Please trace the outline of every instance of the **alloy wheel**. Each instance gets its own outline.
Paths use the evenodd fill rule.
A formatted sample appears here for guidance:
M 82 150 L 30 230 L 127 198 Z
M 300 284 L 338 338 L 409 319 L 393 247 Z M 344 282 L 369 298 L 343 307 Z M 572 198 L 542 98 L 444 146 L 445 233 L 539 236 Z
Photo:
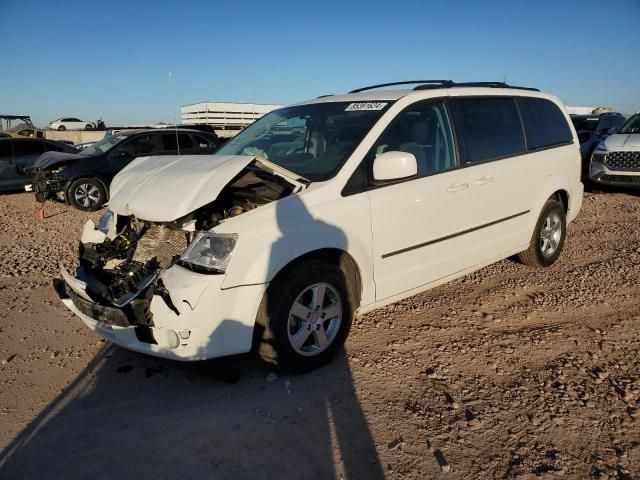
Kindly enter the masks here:
M 98 203 L 100 199 L 100 194 L 99 190 L 96 186 L 89 183 L 85 183 L 78 185 L 74 193 L 74 197 L 77 203 L 81 205 L 86 208 L 92 207 Z
M 306 287 L 298 296 L 291 307 L 288 319 L 287 328 L 289 341 L 296 353 L 305 356 L 312 356 L 317 355 L 326 350 L 334 341 L 339 331 L 342 320 L 343 310 L 342 302 L 337 290 L 328 283 L 322 282 Z
M 559 214 L 556 212 L 552 212 L 544 219 L 540 234 L 540 248 L 543 255 L 549 257 L 555 253 L 560 243 L 562 236 L 562 223 Z

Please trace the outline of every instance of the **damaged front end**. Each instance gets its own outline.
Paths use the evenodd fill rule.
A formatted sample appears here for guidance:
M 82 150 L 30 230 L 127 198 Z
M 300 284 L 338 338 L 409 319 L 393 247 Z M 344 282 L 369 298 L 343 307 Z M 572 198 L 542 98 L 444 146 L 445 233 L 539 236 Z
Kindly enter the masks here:
M 170 273 L 173 266 L 177 265 L 197 274 L 219 275 L 225 272 L 237 238 L 235 234 L 217 234 L 211 230 L 217 225 L 266 204 L 288 196 L 300 188 L 284 178 L 260 168 L 254 162 L 247 166 L 222 189 L 214 200 L 175 220 L 167 221 L 150 221 L 138 218 L 134 215 L 121 215 L 107 211 L 98 224 L 88 221 L 84 228 L 79 251 L 79 265 L 73 277 L 63 269 L 64 290 L 61 295 L 66 295 L 80 313 L 97 322 L 116 327 L 133 327 L 138 341 L 149 344 L 156 344 L 155 332 L 158 323 L 153 305 L 161 302 L 164 327 L 168 317 L 178 318 L 185 308 L 193 310 L 195 301 L 186 292 L 194 286 L 172 280 Z
M 32 168 L 29 172 L 33 177 L 32 188 L 35 193 L 36 200 L 41 203 L 47 200 L 57 200 L 62 202 L 66 201 L 65 187 L 67 181 L 61 174 L 63 168 L 61 167 L 53 170 L 37 169 Z

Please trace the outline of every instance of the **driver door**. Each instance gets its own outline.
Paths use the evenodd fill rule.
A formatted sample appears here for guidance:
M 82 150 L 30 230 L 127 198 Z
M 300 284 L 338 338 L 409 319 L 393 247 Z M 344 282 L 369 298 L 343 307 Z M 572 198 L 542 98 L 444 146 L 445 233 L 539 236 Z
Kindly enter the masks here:
M 387 185 L 371 185 L 368 192 L 371 206 L 374 273 L 377 300 L 381 300 L 407 292 L 467 268 L 469 264 L 467 238 L 462 233 L 471 225 L 470 186 L 467 169 L 460 169 L 446 105 L 443 101 L 426 101 L 413 105 L 400 114 L 382 135 L 370 153 L 371 157 L 389 151 L 404 151 L 415 155 L 418 165 L 418 176 L 409 180 Z

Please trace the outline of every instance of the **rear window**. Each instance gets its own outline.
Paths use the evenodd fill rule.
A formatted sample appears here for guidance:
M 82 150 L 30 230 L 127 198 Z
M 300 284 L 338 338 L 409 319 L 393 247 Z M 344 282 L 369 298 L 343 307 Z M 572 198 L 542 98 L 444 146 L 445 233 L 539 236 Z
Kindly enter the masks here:
M 565 117 L 557 105 L 547 99 L 521 97 L 516 99 L 520 112 L 524 126 L 528 151 L 547 147 L 569 143 L 573 142 L 573 137 L 570 129 Z
M 466 163 L 476 163 L 511 156 L 525 151 L 525 143 L 519 115 L 513 98 L 490 98 L 455 99 L 452 103 L 457 132 L 464 146 L 465 159 Z

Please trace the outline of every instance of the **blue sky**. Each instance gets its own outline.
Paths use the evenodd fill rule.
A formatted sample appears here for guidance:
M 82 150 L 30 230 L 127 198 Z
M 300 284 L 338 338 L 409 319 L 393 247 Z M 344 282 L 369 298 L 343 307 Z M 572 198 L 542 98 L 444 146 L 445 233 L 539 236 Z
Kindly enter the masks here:
M 202 101 L 251 101 L 287 104 L 324 94 L 345 92 L 356 87 L 380 82 L 429 78 L 448 78 L 459 81 L 506 79 L 509 83 L 534 86 L 555 94 L 571 105 L 609 105 L 626 114 L 640 109 L 640 1 L 454 1 L 304 1 L 118 1 L 99 2 L 0 0 L 0 30 L 3 40 L 3 67 L 0 71 L 0 113 L 30 114 L 39 126 L 64 114 L 92 121 L 102 116 L 108 124 L 172 121 L 175 106 Z

